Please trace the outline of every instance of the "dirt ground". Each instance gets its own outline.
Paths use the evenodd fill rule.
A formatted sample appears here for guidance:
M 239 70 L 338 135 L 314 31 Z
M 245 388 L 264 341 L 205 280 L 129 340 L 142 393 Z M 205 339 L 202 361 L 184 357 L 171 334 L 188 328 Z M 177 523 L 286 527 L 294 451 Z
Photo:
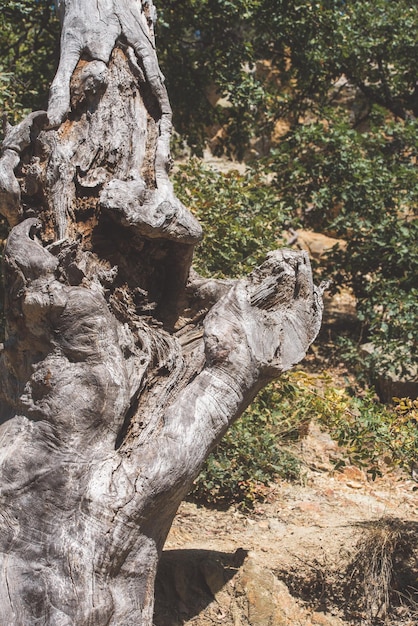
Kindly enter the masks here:
M 278 482 L 272 486 L 268 500 L 248 515 L 233 507 L 227 511 L 211 510 L 186 501 L 181 505 L 166 544 L 156 588 L 155 626 L 212 626 L 216 624 L 227 626 L 343 626 L 352 625 L 418 626 L 418 484 L 407 475 L 396 471 L 372 481 L 359 469 L 350 466 L 336 473 L 330 460 L 340 453 L 336 444 L 313 424 L 299 451 L 306 467 L 300 483 Z
M 226 511 L 210 509 L 186 501 L 181 505 L 167 540 L 156 582 L 155 626 L 418 626 L 418 483 L 401 471 L 388 471 L 374 481 L 358 468 L 350 466 L 334 472 L 334 461 L 345 454 L 329 436 L 312 423 L 298 450 L 304 469 L 300 483 L 279 481 L 272 485 L 267 501 L 250 513 L 244 513 L 234 506 Z M 325 343 L 327 334 L 356 325 L 355 301 L 352 294 L 345 292 L 327 299 L 322 336 Z M 212 158 L 209 164 L 223 172 L 231 168 L 231 163 Z M 340 372 L 337 367 L 332 373 L 342 379 L 348 375 L 344 366 Z M 318 357 L 315 350 L 311 355 L 315 362 Z M 309 358 L 304 362 L 309 368 Z

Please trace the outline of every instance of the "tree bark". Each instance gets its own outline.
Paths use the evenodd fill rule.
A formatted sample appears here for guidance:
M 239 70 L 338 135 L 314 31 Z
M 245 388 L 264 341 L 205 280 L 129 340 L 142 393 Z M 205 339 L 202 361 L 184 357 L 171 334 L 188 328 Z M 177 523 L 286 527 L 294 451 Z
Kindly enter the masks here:
M 276 250 L 247 278 L 235 281 L 204 280 L 190 271 L 193 249 L 203 233 L 194 216 L 177 200 L 169 179 L 170 161 L 171 109 L 155 52 L 153 32 L 154 9 L 151 0 L 63 0 L 58 2 L 62 25 L 61 60 L 51 90 L 48 112 L 34 112 L 15 128 L 7 125 L 0 160 L 0 210 L 12 226 L 5 250 L 6 339 L 0 355 L 1 384 L 0 395 L 0 623 L 9 625 L 144 626 L 152 625 L 154 579 L 159 556 L 174 516 L 211 449 L 263 386 L 302 358 L 319 330 L 322 310 L 321 290 L 314 287 L 306 254 Z

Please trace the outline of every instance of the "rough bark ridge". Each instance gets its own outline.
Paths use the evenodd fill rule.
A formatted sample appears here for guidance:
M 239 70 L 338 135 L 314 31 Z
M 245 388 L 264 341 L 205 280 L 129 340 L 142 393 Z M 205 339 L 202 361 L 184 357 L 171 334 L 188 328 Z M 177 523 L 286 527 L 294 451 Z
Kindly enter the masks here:
M 16 127 L 7 126 L 0 159 L 0 209 L 12 226 L 5 250 L 7 337 L 1 351 L 0 430 L 0 623 L 9 625 L 148 626 L 152 624 L 154 578 L 158 559 L 173 517 L 210 450 L 264 384 L 300 360 L 319 330 L 322 306 L 321 293 L 313 285 L 307 256 L 285 251 L 271 253 L 264 264 L 243 281 L 209 281 L 189 273 L 194 246 L 201 236 L 200 225 L 175 196 L 169 179 L 171 110 L 155 51 L 153 35 L 154 8 L 150 0 L 61 0 L 62 40 L 61 61 L 52 86 L 48 112 L 35 112 Z

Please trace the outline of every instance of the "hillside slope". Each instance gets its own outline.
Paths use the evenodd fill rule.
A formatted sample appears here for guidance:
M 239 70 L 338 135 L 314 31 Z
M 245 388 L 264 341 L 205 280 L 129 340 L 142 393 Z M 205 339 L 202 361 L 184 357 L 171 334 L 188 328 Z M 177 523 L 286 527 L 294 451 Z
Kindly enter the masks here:
M 234 507 L 226 511 L 211 510 L 186 502 L 180 508 L 167 542 L 161 565 L 157 588 L 155 626 L 303 626 L 346 626 L 357 625 L 416 626 L 418 622 L 418 497 L 417 484 L 405 474 L 395 472 L 371 482 L 362 471 L 354 467 L 347 467 L 341 472 L 334 472 L 330 459 L 340 452 L 332 440 L 314 425 L 301 444 L 300 452 L 306 467 L 301 484 L 281 482 L 272 485 L 269 500 L 247 516 Z

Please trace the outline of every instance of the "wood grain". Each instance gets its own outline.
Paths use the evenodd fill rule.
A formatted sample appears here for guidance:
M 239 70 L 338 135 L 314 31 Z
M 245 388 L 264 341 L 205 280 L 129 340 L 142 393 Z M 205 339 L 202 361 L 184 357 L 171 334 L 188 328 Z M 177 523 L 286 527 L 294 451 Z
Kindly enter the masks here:
M 0 212 L 8 218 L 11 228 L 5 251 L 6 339 L 0 354 L 0 572 L 0 624 L 23 626 L 152 626 L 154 577 L 164 542 L 177 509 L 213 446 L 243 411 L 263 385 L 302 359 L 319 329 L 322 310 L 321 290 L 314 287 L 307 255 L 281 250 L 270 254 L 263 265 L 246 278 L 236 281 L 205 280 L 190 271 L 194 247 L 202 235 L 199 223 L 176 197 L 169 179 L 171 111 L 153 42 L 153 3 L 134 0 L 64 0 L 58 3 L 62 24 L 61 61 L 52 86 L 48 112 L 34 112 L 17 127 L 8 127 L 0 156 Z

